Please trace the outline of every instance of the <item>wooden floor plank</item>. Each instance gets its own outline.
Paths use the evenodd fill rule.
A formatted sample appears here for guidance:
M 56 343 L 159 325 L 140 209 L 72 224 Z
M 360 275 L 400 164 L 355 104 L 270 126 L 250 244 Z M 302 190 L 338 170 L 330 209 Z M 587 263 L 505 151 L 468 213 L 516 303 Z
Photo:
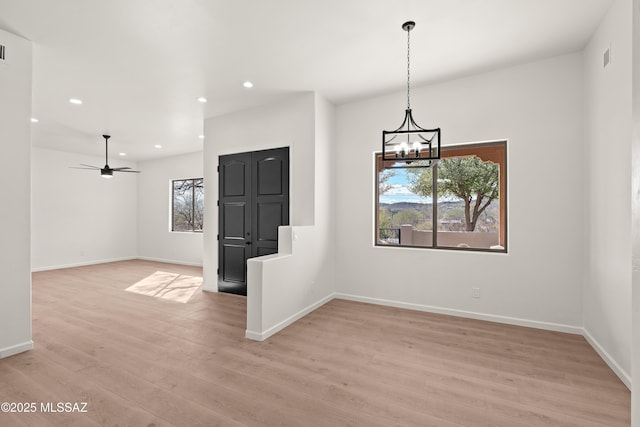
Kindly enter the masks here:
M 378 426 L 494 427 L 605 426 L 630 426 L 630 392 L 581 336 L 334 299 L 263 343 L 245 340 L 246 298 L 234 295 L 197 292 L 186 304 L 125 291 L 132 285 L 159 271 L 201 277 L 201 268 L 137 260 L 33 273 L 33 332 L 35 347 L 32 351 L 0 360 L 0 401 L 88 401 L 89 414 L 61 413 L 0 414 L 0 425 L 33 426 L 186 426 L 238 425 L 329 426 L 355 425 Z

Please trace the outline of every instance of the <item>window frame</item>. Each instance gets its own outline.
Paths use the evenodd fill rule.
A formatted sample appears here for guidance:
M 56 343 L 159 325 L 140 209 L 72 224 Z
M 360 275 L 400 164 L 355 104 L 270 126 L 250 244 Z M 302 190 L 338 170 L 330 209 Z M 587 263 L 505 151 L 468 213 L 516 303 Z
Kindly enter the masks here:
M 500 196 L 499 200 L 500 218 L 499 241 L 503 249 L 498 249 L 449 246 L 438 246 L 438 223 L 437 166 L 434 167 L 433 180 L 432 217 L 432 246 L 426 246 L 395 244 L 381 244 L 378 238 L 380 209 L 379 176 L 382 164 L 381 152 L 374 152 L 374 182 L 375 186 L 374 213 L 374 231 L 373 235 L 374 247 L 385 248 L 426 249 L 480 252 L 504 254 L 508 253 L 508 226 L 507 179 L 507 165 L 508 161 L 507 140 L 497 140 L 493 141 L 466 143 L 441 146 L 441 159 L 449 157 L 464 157 L 464 155 L 454 154 L 474 149 L 490 149 L 494 147 L 499 147 L 498 151 L 502 154 L 501 158 L 496 158 L 500 170 L 499 175 Z M 478 156 L 484 160 L 488 160 Z
M 186 181 L 193 181 L 194 185 L 192 185 L 192 192 L 191 211 L 195 213 L 196 200 L 195 195 L 195 181 L 202 181 L 204 187 L 204 177 L 198 178 L 171 179 L 171 192 L 170 215 L 170 232 L 177 233 L 203 233 L 204 223 L 202 229 L 180 230 L 175 230 L 175 220 L 174 216 L 175 212 L 174 206 L 175 200 L 175 182 Z M 203 216 L 204 218 L 204 211 Z

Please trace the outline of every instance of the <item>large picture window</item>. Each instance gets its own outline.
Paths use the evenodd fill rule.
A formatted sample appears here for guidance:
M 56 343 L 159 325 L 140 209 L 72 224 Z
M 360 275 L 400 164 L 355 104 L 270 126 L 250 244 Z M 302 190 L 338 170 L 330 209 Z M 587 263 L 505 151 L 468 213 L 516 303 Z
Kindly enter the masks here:
M 418 167 L 394 168 L 394 162 L 383 162 L 380 154 L 376 155 L 377 186 L 376 191 L 376 218 L 375 241 L 378 246 L 398 246 L 507 252 L 506 142 L 485 143 L 442 147 L 441 157 L 436 166 L 425 168 Z
M 203 228 L 204 194 L 203 178 L 176 180 L 172 181 L 172 231 L 181 232 L 201 232 Z

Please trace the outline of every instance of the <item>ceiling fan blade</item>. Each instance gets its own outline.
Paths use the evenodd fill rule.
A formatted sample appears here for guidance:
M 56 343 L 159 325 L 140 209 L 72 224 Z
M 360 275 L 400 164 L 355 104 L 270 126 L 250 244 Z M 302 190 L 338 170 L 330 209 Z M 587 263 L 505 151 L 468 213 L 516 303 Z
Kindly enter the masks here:
M 82 169 L 95 170 L 99 170 L 102 177 L 109 178 L 113 175 L 113 172 L 120 172 L 137 173 L 141 172 L 136 170 L 131 170 L 131 167 L 123 167 L 111 168 L 108 163 L 108 141 L 111 136 L 104 134 L 106 135 L 102 135 L 105 140 L 105 166 L 101 167 L 85 164 L 80 164 L 80 166 L 72 166 L 69 168 Z

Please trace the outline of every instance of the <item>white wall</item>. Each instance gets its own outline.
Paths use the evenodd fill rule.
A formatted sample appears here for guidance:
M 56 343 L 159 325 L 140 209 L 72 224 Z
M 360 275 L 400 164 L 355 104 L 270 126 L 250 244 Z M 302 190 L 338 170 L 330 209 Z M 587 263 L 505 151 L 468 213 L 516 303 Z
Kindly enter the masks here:
M 32 267 L 34 271 L 134 258 L 137 256 L 137 175 L 128 173 L 115 173 L 112 179 L 101 178 L 99 171 L 71 169 L 81 163 L 102 166 L 105 158 L 33 147 L 32 152 Z M 135 168 L 135 163 L 118 160 L 116 166 L 129 166 Z
M 248 260 L 247 325 L 245 337 L 256 340 L 264 340 L 319 307 L 333 298 L 334 291 L 333 282 L 325 269 L 332 267 L 326 260 L 325 232 L 322 228 L 313 226 L 291 226 L 279 228 L 279 250 L 276 254 Z
M 632 173 L 631 178 L 632 184 L 632 234 L 633 238 L 632 261 L 633 270 L 632 277 L 632 364 L 631 368 L 632 378 L 632 383 L 636 385 L 636 391 L 632 393 L 632 426 L 640 427 L 640 394 L 638 390 L 640 382 L 640 71 L 640 0 L 633 0 L 633 62 L 632 67 L 634 71 L 632 79 L 633 92 L 632 109 L 633 132 L 632 139 Z
M 32 60 L 32 43 L 0 29 L 0 44 L 6 46 L 7 64 L 0 64 L 0 144 L 2 151 L 0 158 L 0 180 L 3 184 L 0 222 L 3 226 L 0 242 L 0 358 L 31 349 L 33 345 L 31 333 L 31 277 L 30 254 L 30 124 L 31 102 Z
M 142 170 L 140 174 L 115 173 L 112 179 L 101 178 L 99 172 L 68 168 L 81 163 L 99 165 L 105 163 L 103 158 L 40 148 L 32 148 L 32 184 L 33 204 L 32 245 L 32 266 L 34 271 L 135 258 L 149 259 L 195 265 L 202 265 L 202 233 L 170 233 L 170 179 L 202 177 L 202 152 L 147 161 L 139 164 L 118 159 L 117 166 L 128 166 Z
M 314 220 L 314 200 L 313 196 L 314 172 L 314 94 L 308 93 L 277 104 L 246 110 L 237 113 L 206 119 L 205 124 L 204 157 L 205 199 L 204 248 L 203 270 L 205 283 L 204 288 L 211 291 L 217 291 L 217 276 L 218 254 L 216 237 L 218 233 L 218 212 L 216 204 L 218 197 L 218 176 L 216 170 L 220 155 L 254 151 L 282 147 L 290 147 L 290 224 L 295 225 L 311 225 Z
M 333 138 L 333 107 L 317 94 L 309 93 L 275 104 L 210 119 L 205 122 L 205 165 L 212 165 L 205 169 L 205 228 L 204 271 L 205 289 L 216 290 L 218 257 L 216 236 L 218 232 L 218 215 L 216 203 L 218 199 L 218 177 L 215 169 L 220 155 L 286 146 L 290 147 L 290 195 L 291 227 L 280 227 L 279 253 L 248 260 L 247 337 L 254 339 L 265 339 L 326 301 L 332 296 L 334 290 L 331 218 L 332 209 L 330 152 Z
M 335 293 L 334 222 L 335 211 L 331 189 L 333 184 L 331 156 L 335 130 L 335 108 L 321 96 L 316 93 L 313 106 L 314 122 L 314 168 L 307 171 L 314 174 L 314 226 L 281 227 L 279 231 L 279 254 L 248 261 L 248 304 L 246 337 L 262 341 L 330 300 Z
M 631 69 L 631 27 L 632 19 L 631 0 L 616 0 L 584 51 L 585 89 L 585 102 L 586 190 L 586 229 L 588 253 L 585 261 L 584 322 L 587 337 L 624 381 L 630 385 L 631 361 L 631 285 L 632 266 L 631 261 L 631 128 Z M 611 51 L 611 64 L 603 69 L 603 54 L 610 45 Z
M 335 292 L 335 234 L 336 212 L 333 193 L 334 179 L 333 159 L 335 139 L 335 106 L 318 94 L 315 95 L 315 166 L 314 171 L 315 175 L 314 190 L 314 219 L 315 231 L 320 234 L 316 240 L 318 245 L 314 252 L 314 262 L 322 267 L 315 279 L 317 282 L 325 284 L 326 289 Z
M 193 265 L 202 265 L 203 233 L 183 232 L 171 232 L 171 181 L 178 179 L 203 178 L 203 152 L 198 152 L 189 154 L 141 162 L 137 165 L 142 172 L 138 177 L 138 257 L 146 259 Z
M 508 254 L 374 247 L 374 194 L 375 185 L 373 152 L 381 149 L 381 130 L 396 128 L 403 119 L 406 92 L 350 103 L 337 108 L 337 146 L 340 156 L 334 164 L 336 204 L 336 268 L 337 288 L 341 297 L 575 332 L 580 332 L 584 231 L 583 215 L 582 102 L 582 56 L 577 53 L 421 88 L 412 87 L 412 107 L 417 124 L 427 127 L 442 127 L 443 145 L 490 140 L 508 140 Z M 471 299 L 471 287 L 481 287 L 481 299 Z

